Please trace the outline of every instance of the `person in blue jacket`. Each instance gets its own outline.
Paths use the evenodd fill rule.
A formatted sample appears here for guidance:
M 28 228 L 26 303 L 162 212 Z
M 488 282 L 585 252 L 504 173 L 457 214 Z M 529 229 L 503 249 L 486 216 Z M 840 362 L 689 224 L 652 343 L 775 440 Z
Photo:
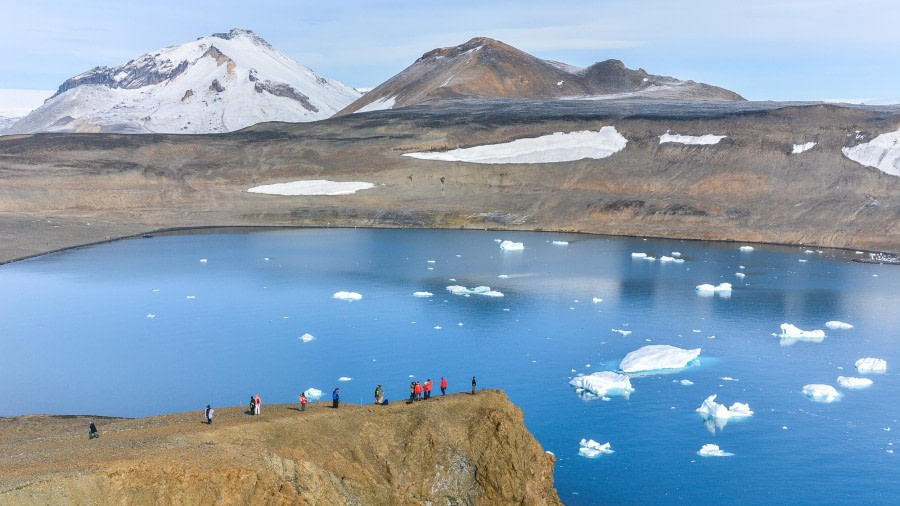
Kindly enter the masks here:
M 332 396 L 333 403 L 332 407 L 334 408 L 338 408 L 339 406 L 339 401 L 340 397 L 339 392 L 339 387 L 334 389 Z

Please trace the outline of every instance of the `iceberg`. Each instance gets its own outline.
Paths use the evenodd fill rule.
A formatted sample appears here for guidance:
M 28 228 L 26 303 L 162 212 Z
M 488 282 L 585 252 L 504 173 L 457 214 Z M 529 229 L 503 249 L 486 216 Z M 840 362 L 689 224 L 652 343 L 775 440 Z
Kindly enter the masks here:
M 659 258 L 660 263 L 661 262 L 674 262 L 675 260 L 675 258 L 670 256 L 666 256 L 664 255 Z
M 735 276 L 740 279 L 744 279 L 746 276 L 746 274 L 742 272 L 739 272 L 735 273 Z
M 596 304 L 602 302 L 603 300 L 602 298 L 594 297 L 592 299 L 592 303 Z
M 885 360 L 878 358 L 861 358 L 854 363 L 859 374 L 882 374 L 886 373 L 887 363 Z
M 690 386 L 695 384 L 690 380 L 686 379 L 683 379 L 678 382 L 682 385 L 686 386 Z
M 618 329 L 611 329 L 612 332 L 618 333 L 624 336 L 627 336 L 631 334 L 632 332 L 633 331 Z
M 619 395 L 623 396 L 627 399 L 634 390 L 631 384 L 629 376 L 611 371 L 601 371 L 586 375 L 578 375 L 568 383 L 576 388 L 576 393 L 590 399 L 610 395 Z
M 851 324 L 839 321 L 829 321 L 825 324 L 828 329 L 851 329 L 855 327 Z
M 739 250 L 742 251 L 747 252 L 754 251 L 754 247 L 744 245 L 746 246 L 740 246 Z
M 720 446 L 713 444 L 704 444 L 701 448 L 697 453 L 699 455 L 705 457 L 722 457 L 733 456 L 733 453 L 725 452 L 718 447 Z
M 590 438 L 590 440 L 582 439 L 580 443 L 579 455 L 588 458 L 594 458 L 602 454 L 610 454 L 615 452 L 610 447 L 610 443 L 600 444 Z
M 472 289 L 468 289 L 467 287 L 459 285 L 452 285 L 445 288 L 454 295 L 461 295 L 465 296 L 474 295 L 479 295 L 491 297 L 503 297 L 504 295 L 502 292 L 496 291 L 487 286 L 478 286 Z
M 350 301 L 357 301 L 362 299 L 362 295 L 356 292 L 339 291 L 333 294 L 333 298 L 341 300 Z
M 632 258 L 645 258 L 647 257 L 647 253 L 641 252 L 632 252 L 631 255 Z
M 303 334 L 305 335 L 300 336 L 300 340 L 305 343 L 313 341 L 315 339 L 314 336 L 308 333 Z
M 711 433 L 715 433 L 716 429 L 722 430 L 731 419 L 745 418 L 754 415 L 748 404 L 744 403 L 736 402 L 730 407 L 714 402 L 718 395 L 714 394 L 703 401 L 700 407 L 696 409 L 706 423 L 707 428 Z
M 823 330 L 819 329 L 815 330 L 804 331 L 793 325 L 788 323 L 782 323 L 780 327 L 781 331 L 779 335 L 782 339 L 782 344 L 792 344 L 796 341 L 822 342 L 826 336 Z
M 628 353 L 620 364 L 620 369 L 626 373 L 633 373 L 651 371 L 682 369 L 689 366 L 701 354 L 701 348 L 691 349 L 683 349 L 669 345 L 648 345 Z
M 696 290 L 699 295 L 704 295 L 708 296 L 717 293 L 721 295 L 730 295 L 732 288 L 731 283 L 724 282 L 717 285 L 707 284 L 696 285 Z
M 682 255 L 680 252 L 674 251 L 672 253 L 671 251 L 671 256 L 674 257 L 678 258 L 682 256 Z
M 569 243 L 568 241 L 560 240 L 556 240 L 552 241 L 553 246 L 554 245 L 568 245 Z
M 873 381 L 867 378 L 851 377 L 840 376 L 837 378 L 837 382 L 840 387 L 846 389 L 860 389 L 868 387 L 872 385 Z
M 422 298 L 429 297 L 433 296 L 433 293 L 425 291 L 418 291 L 413 293 L 413 296 Z
M 519 251 L 524 249 L 524 244 L 520 242 L 516 242 L 505 240 L 500 243 L 500 248 L 505 251 Z
M 804 395 L 813 401 L 823 403 L 830 403 L 839 400 L 843 395 L 830 385 L 819 384 L 808 384 L 803 387 L 802 391 Z
M 324 393 L 320 390 L 312 387 L 309 387 L 305 392 L 308 399 L 312 400 L 316 400 L 321 398 L 323 394 Z
M 338 381 L 344 382 L 351 381 L 352 381 L 352 378 L 348 377 L 343 377 L 343 376 L 339 378 L 338 377 Z

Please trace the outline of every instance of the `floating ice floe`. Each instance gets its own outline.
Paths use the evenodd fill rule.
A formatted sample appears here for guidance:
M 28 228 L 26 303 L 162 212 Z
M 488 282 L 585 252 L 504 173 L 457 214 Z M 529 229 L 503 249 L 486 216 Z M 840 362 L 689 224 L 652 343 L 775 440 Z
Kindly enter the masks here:
M 594 297 L 592 299 L 592 303 L 596 304 L 602 302 L 603 300 L 602 298 Z
M 576 388 L 576 392 L 583 397 L 590 399 L 602 397 L 609 395 L 619 395 L 628 398 L 630 394 L 634 389 L 631 384 L 629 376 L 611 371 L 601 371 L 586 375 L 578 375 L 568 383 Z
M 207 263 L 208 261 L 209 260 L 205 258 L 201 258 L 203 259 L 200 259 L 200 263 Z
M 333 294 L 333 298 L 341 300 L 350 301 L 357 301 L 362 299 L 362 295 L 356 292 L 339 291 Z
M 322 397 L 323 393 L 321 390 L 311 387 L 305 391 L 306 395 L 306 397 L 310 400 L 316 400 Z
M 859 389 L 866 388 L 872 385 L 873 383 L 872 379 L 853 377 L 840 376 L 837 378 L 837 382 L 840 387 L 846 389 Z
M 436 260 L 427 260 L 427 263 L 432 264 L 436 263 Z
M 802 330 L 790 323 L 782 323 L 780 326 L 781 332 L 778 336 L 782 338 L 782 344 L 792 344 L 797 341 L 806 341 L 819 343 L 823 341 L 826 336 L 824 331 L 820 329 L 806 331 Z
M 301 336 L 300 335 L 300 340 L 305 343 L 313 341 L 315 339 L 314 336 L 308 333 L 306 333 Z
M 659 261 L 662 262 L 674 262 L 676 258 L 669 256 L 662 255 L 664 256 L 660 256 Z
M 715 402 L 717 395 L 713 394 L 703 401 L 700 407 L 696 410 L 704 420 L 709 431 L 715 433 L 715 429 L 722 430 L 731 419 L 736 419 L 749 417 L 754 414 L 747 403 L 734 402 L 730 408 Z
M 594 458 L 602 454 L 611 454 L 615 452 L 610 447 L 610 443 L 601 444 L 591 439 L 590 440 L 582 439 L 580 443 L 579 455 L 588 458 Z
M 683 349 L 669 345 L 648 345 L 628 353 L 620 363 L 620 369 L 626 373 L 634 373 L 652 371 L 679 370 L 689 366 L 701 354 L 701 348 L 691 349 Z
M 632 252 L 631 255 L 632 258 L 645 258 L 647 257 L 647 253 L 641 252 Z
M 445 288 L 454 295 L 464 295 L 462 296 L 478 295 L 490 297 L 503 297 L 504 293 L 493 290 L 488 286 L 478 286 L 472 289 L 468 289 L 467 287 L 459 285 L 452 285 Z
M 156 315 L 151 313 L 152 314 L 147 314 L 146 317 L 147 318 L 151 319 L 156 317 Z
M 511 276 L 504 274 L 502 274 L 497 276 L 498 279 L 507 279 Z
M 421 152 L 407 153 L 402 155 L 420 159 L 490 164 L 517 163 L 546 163 L 572 161 L 588 158 L 595 159 L 605 158 L 625 148 L 628 140 L 616 131 L 613 126 L 604 126 L 598 131 L 580 131 L 568 133 L 559 132 L 534 138 L 523 138 L 504 143 L 455 149 L 441 152 Z
M 711 296 L 715 294 L 726 298 L 730 296 L 732 291 L 732 284 L 730 283 L 724 282 L 717 285 L 707 284 L 703 284 L 695 286 L 698 295 L 705 296 Z
M 854 363 L 859 374 L 886 374 L 887 363 L 884 359 L 876 358 L 861 358 Z
M 568 241 L 560 240 L 556 240 L 552 241 L 553 246 L 554 245 L 568 245 L 569 243 Z
M 524 244 L 520 242 L 516 242 L 507 240 L 505 240 L 500 243 L 500 248 L 505 251 L 517 251 L 524 250 Z
M 633 332 L 628 330 L 616 329 L 614 328 L 610 330 L 613 332 L 618 333 L 624 336 L 627 336 L 631 334 Z
M 197 297 L 193 295 L 188 295 L 187 294 L 186 299 L 194 299 Z
M 686 379 L 683 379 L 678 382 L 682 385 L 687 386 L 695 385 L 693 384 L 695 383 L 690 380 Z
M 740 246 L 739 250 L 742 251 L 747 252 L 754 251 L 754 247 L 744 245 L 746 246 Z
M 737 272 L 736 274 L 735 272 L 735 276 L 740 279 L 744 279 L 746 276 L 746 274 L 741 272 Z
M 258 186 L 248 189 L 247 193 L 253 193 L 288 196 L 298 196 L 302 195 L 313 196 L 325 196 L 348 195 L 359 191 L 373 188 L 376 185 L 366 182 L 339 182 L 324 180 L 302 180 L 297 181 Z
M 674 257 L 678 258 L 682 256 L 682 255 L 680 252 L 674 251 L 672 253 L 671 251 L 671 256 Z
M 826 327 L 830 329 L 851 329 L 855 327 L 851 324 L 839 321 L 829 321 L 825 323 Z
M 442 326 L 433 326 L 434 330 L 442 330 Z
M 413 296 L 422 298 L 431 297 L 433 296 L 433 293 L 425 291 L 418 291 L 413 293 Z
M 814 142 L 809 142 L 802 144 L 793 144 L 792 154 L 799 154 L 809 150 L 814 147 L 818 143 Z
M 802 391 L 804 395 L 813 401 L 823 403 L 831 403 L 840 399 L 843 395 L 830 385 L 818 384 L 808 384 L 803 387 Z
M 343 377 L 343 376 L 339 378 L 338 377 L 338 381 L 344 382 L 351 381 L 352 381 L 352 378 L 348 377 Z
M 714 444 L 704 444 L 701 448 L 697 453 L 699 455 L 705 457 L 725 457 L 732 456 L 735 454 L 721 450 L 719 446 Z
M 722 135 L 707 134 L 700 136 L 670 134 L 667 130 L 667 133 L 660 136 L 660 144 L 667 143 L 677 143 L 691 145 L 715 145 L 728 136 Z
M 879 135 L 870 141 L 853 147 L 842 147 L 842 152 L 846 157 L 863 165 L 875 168 L 889 175 L 900 176 L 900 128 L 895 132 L 891 132 Z

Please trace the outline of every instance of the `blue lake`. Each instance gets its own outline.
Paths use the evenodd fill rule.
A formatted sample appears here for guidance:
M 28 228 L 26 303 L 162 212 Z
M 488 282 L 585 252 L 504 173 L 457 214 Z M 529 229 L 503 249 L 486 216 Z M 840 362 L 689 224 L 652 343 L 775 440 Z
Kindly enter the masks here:
M 338 385 L 346 402 L 370 402 L 375 385 L 381 383 L 392 402 L 406 398 L 411 374 L 418 380 L 448 378 L 451 391 L 467 390 L 473 374 L 482 388 L 502 388 L 524 412 L 526 424 L 546 449 L 556 454 L 556 486 L 566 504 L 703 502 L 724 503 L 891 503 L 900 495 L 893 441 L 900 428 L 899 380 L 893 369 L 900 361 L 900 267 L 850 263 L 854 252 L 766 246 L 745 253 L 735 244 L 520 232 L 335 229 L 156 236 L 72 250 L 0 266 L 0 415 L 59 413 L 140 416 L 239 404 L 258 392 L 266 403 L 296 402 L 299 391 L 314 387 L 328 393 Z M 699 364 L 676 373 L 631 377 L 635 390 L 628 399 L 584 400 L 568 383 L 576 374 L 615 369 L 625 354 L 650 343 L 702 349 Z M 711 433 L 695 410 L 712 393 L 721 404 L 747 403 L 755 414 Z M 853 363 L 864 356 L 886 359 L 887 374 L 867 375 L 875 384 L 862 390 L 841 390 L 835 378 L 858 375 Z M 785 321 L 804 329 L 825 329 L 825 340 L 788 344 L 773 335 Z M 811 382 L 833 385 L 844 394 L 842 400 L 826 405 L 808 400 L 800 390 Z M 615 453 L 589 459 L 577 455 L 582 437 L 610 444 Z M 504 297 L 452 295 L 448 285 L 489 286 Z M 696 284 L 732 282 L 731 297 L 697 295 Z M 680 251 L 684 264 L 633 259 L 631 252 L 665 255 Z M 699 457 L 696 451 L 711 442 L 734 457 Z M 523 251 L 502 251 L 496 238 L 524 242 Z M 331 297 L 338 291 L 359 292 L 363 299 L 350 302 Z M 848 331 L 824 328 L 829 319 L 854 324 Z M 433 297 L 413 297 L 416 291 L 431 291 Z

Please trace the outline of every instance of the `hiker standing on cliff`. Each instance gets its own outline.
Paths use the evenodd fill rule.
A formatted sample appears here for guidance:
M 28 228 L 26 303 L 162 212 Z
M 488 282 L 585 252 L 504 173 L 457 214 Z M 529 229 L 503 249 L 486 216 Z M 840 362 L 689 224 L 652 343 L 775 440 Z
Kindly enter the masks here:
M 253 395 L 252 394 L 250 399 L 249 406 L 249 414 L 251 415 L 256 415 L 255 399 Z
M 98 438 L 99 438 L 99 433 L 94 423 L 93 419 L 90 420 L 89 431 L 89 439 Z
M 339 392 L 339 387 L 334 389 L 332 396 L 333 404 L 332 408 L 338 408 L 339 406 L 339 401 L 340 397 Z
M 306 398 L 305 392 L 301 392 L 299 399 L 300 403 L 300 409 L 301 411 L 305 411 L 305 407 L 308 401 L 307 400 L 307 396 Z
M 212 406 L 208 404 L 205 411 L 205 415 L 207 420 L 207 424 L 211 424 L 213 419 L 214 409 L 210 407 Z
M 381 403 L 382 405 L 383 397 L 383 392 L 382 385 L 378 384 L 376 388 L 374 393 L 375 399 L 375 403 L 380 405 Z
M 410 396 L 409 401 L 412 402 L 415 400 L 415 382 L 411 382 L 410 387 Z
M 476 378 L 477 377 L 473 376 L 471 384 L 472 388 L 472 395 L 476 394 L 475 393 L 476 387 Z
M 257 415 L 261 414 L 261 399 L 259 395 L 260 394 L 256 394 L 255 399 L 255 414 L 258 414 Z
M 422 398 L 423 388 L 420 382 L 415 382 L 415 387 L 414 385 L 415 393 L 415 399 L 417 400 L 421 400 Z
M 428 378 L 424 385 L 424 399 L 428 400 L 431 396 L 433 381 Z
M 443 377 L 441 379 L 440 387 L 442 394 L 442 396 L 445 395 L 448 384 L 447 380 Z

